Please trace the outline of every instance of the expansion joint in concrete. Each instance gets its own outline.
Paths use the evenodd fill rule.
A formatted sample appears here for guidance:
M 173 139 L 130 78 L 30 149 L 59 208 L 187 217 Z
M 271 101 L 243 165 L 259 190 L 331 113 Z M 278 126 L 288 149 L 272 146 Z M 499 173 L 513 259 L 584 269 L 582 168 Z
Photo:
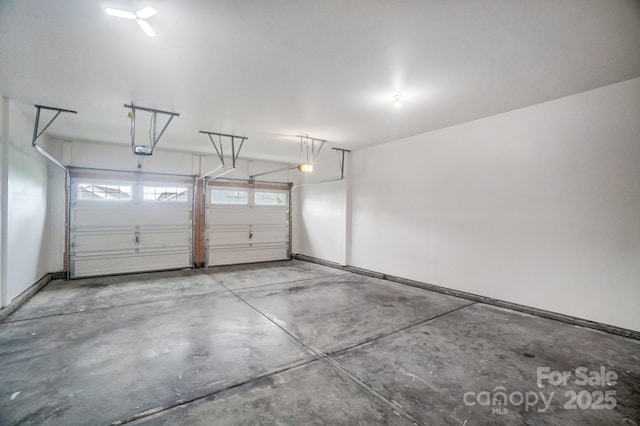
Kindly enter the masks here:
M 237 298 L 277 327 L 301 345 L 301 347 L 313 357 L 313 360 L 322 360 L 327 363 L 332 367 L 348 377 L 357 385 L 381 401 L 392 409 L 396 413 L 406 418 L 417 425 L 425 425 L 423 423 L 407 412 L 396 402 L 386 397 L 378 392 L 366 383 L 357 377 L 340 364 L 337 360 L 333 358 L 334 353 L 330 353 L 326 353 L 313 345 L 301 337 L 291 332 L 247 301 L 236 292 L 220 282 L 218 283 Z M 465 305 L 431 317 L 410 324 L 395 330 L 375 336 L 372 338 L 351 347 L 345 348 L 335 352 L 337 354 L 371 343 L 379 339 L 408 329 L 428 322 L 468 307 L 476 303 L 475 301 Z

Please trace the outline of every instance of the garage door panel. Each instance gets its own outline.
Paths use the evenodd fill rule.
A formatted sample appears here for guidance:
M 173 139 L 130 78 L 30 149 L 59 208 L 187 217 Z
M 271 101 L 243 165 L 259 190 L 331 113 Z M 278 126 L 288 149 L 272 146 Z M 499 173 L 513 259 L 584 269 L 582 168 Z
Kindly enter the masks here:
M 134 230 L 128 231 L 118 231 L 108 232 L 110 231 L 99 232 L 75 233 L 71 241 L 72 257 L 78 252 L 83 253 L 98 253 L 107 250 L 129 250 L 134 238 Z
M 275 242 L 284 244 L 288 243 L 288 233 L 286 228 L 279 227 L 281 228 L 252 229 L 253 238 L 251 240 L 252 243 L 271 243 Z
M 148 208 L 141 209 L 137 218 L 142 226 L 165 226 L 168 224 L 174 225 L 183 224 L 187 226 L 191 226 L 192 222 L 191 206 L 186 206 L 180 209 L 172 208 L 162 208 L 162 207 L 154 209 Z
M 72 277 L 76 277 L 192 267 L 192 215 L 189 189 L 182 184 L 180 198 L 170 201 L 177 191 L 165 183 L 152 194 L 149 200 L 148 183 L 122 182 L 111 181 L 107 183 L 83 178 L 81 182 L 75 180 L 72 182 L 75 193 L 71 206 L 70 241 L 70 269 Z M 83 199 L 89 195 L 94 198 Z
M 247 204 L 230 206 L 212 203 L 213 197 L 206 197 L 209 201 L 206 210 L 206 225 L 207 265 L 211 266 L 245 263 L 287 259 L 289 255 L 289 222 L 288 191 L 277 191 L 277 201 L 285 205 L 265 206 L 255 204 L 254 189 L 238 188 L 238 191 L 248 193 L 248 197 L 243 197 Z
M 281 225 L 288 222 L 288 210 L 285 208 L 272 209 L 258 208 L 237 208 L 228 209 L 215 207 L 207 210 L 207 224 L 213 226 L 221 225 L 225 226 L 236 225 Z
M 81 181 L 75 178 L 72 182 L 76 192 L 72 199 L 70 217 L 70 270 L 73 277 L 192 267 L 193 240 L 192 188 L 183 183 L 174 187 L 165 181 L 162 185 L 129 181 L 94 182 L 84 177 Z M 203 241 L 207 266 L 288 259 L 290 250 L 288 190 L 241 188 L 234 192 L 218 192 L 215 198 L 210 192 L 206 194 L 205 222 L 196 241 Z
M 139 243 L 136 245 L 141 249 L 154 248 L 152 249 L 163 248 L 185 247 L 190 244 L 192 236 L 191 229 L 184 229 L 182 230 L 170 230 L 140 231 Z
M 72 242 L 79 250 L 88 247 L 112 246 L 119 245 L 130 247 L 132 243 L 139 248 L 150 246 L 166 246 L 183 245 L 191 241 L 191 228 L 173 229 L 137 229 L 132 227 L 127 229 L 99 230 L 79 230 L 76 228 Z
M 269 209 L 257 208 L 252 210 L 252 225 L 280 225 L 288 223 L 288 213 L 287 209 Z
M 288 234 L 287 229 L 282 227 L 261 229 L 247 227 L 244 229 L 233 229 L 215 228 L 211 229 L 209 243 L 213 246 L 219 246 L 229 244 L 271 243 L 275 242 L 280 243 L 288 243 Z
M 227 265 L 234 264 L 248 263 L 278 260 L 284 260 L 288 258 L 286 244 L 279 246 L 274 246 L 240 247 L 234 248 L 230 247 L 225 249 L 212 249 L 209 253 L 209 266 Z
M 209 242 L 210 246 L 221 246 L 237 244 L 248 244 L 250 240 L 249 237 L 250 229 L 249 225 L 245 228 L 236 228 L 232 229 L 218 228 L 212 228 L 210 234 Z
M 101 207 L 92 207 L 76 206 L 74 210 L 74 226 L 79 228 L 86 227 L 94 227 L 97 225 L 104 227 L 116 227 L 141 225 L 152 226 L 163 226 L 168 223 L 175 224 L 183 224 L 187 226 L 191 226 L 191 209 L 187 206 L 181 209 L 171 208 L 160 208 L 156 209 L 129 204 L 129 205 L 114 207 L 107 206 Z
M 128 253 L 94 256 L 84 256 L 76 258 L 72 267 L 72 275 L 78 277 L 84 276 L 103 275 L 118 273 L 138 272 L 148 270 L 172 269 L 184 267 L 184 265 L 190 263 L 190 251 L 177 252 L 173 251 L 167 252 L 155 252 L 151 251 L 146 253 Z
M 120 227 L 128 225 L 132 226 L 140 222 L 136 219 L 136 215 L 131 213 L 130 208 L 115 208 L 107 206 L 103 208 L 90 208 L 82 206 L 75 206 L 72 215 L 73 225 L 78 228 L 86 227 L 90 228 L 98 226 L 105 227 Z
M 235 208 L 228 209 L 226 208 L 212 208 L 207 210 L 207 225 L 214 226 L 251 225 L 252 221 L 252 213 L 249 209 Z

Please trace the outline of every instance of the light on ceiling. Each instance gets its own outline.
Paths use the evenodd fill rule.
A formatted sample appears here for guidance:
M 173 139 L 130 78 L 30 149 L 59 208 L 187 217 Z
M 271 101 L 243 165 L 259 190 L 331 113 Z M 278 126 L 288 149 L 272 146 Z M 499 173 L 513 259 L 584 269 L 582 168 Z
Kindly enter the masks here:
M 149 18 L 154 16 L 157 12 L 154 8 L 150 7 L 146 7 L 136 12 L 126 11 L 117 9 L 107 8 L 106 7 L 105 11 L 108 15 L 112 16 L 136 21 L 140 27 L 145 33 L 148 37 L 155 37 L 156 35 L 155 31 L 154 31 L 146 20 Z
M 150 7 L 146 7 L 134 13 L 138 19 L 147 19 L 155 15 L 157 12 L 154 8 Z
M 300 138 L 300 162 L 297 168 L 300 172 L 307 173 L 312 173 L 316 159 L 322 147 L 326 141 L 309 137 L 306 133 L 302 133 L 297 136 Z M 320 145 L 316 145 L 317 142 Z
M 397 94 L 393 96 L 394 104 L 396 107 L 400 107 L 402 103 L 403 94 Z
M 151 37 L 155 37 L 156 35 L 155 31 L 153 30 L 146 20 L 142 19 L 138 19 L 137 22 L 140 27 L 145 33 L 147 36 Z
M 108 15 L 121 18 L 133 20 L 137 18 L 135 13 L 132 12 L 115 9 L 110 8 L 106 8 L 105 11 Z

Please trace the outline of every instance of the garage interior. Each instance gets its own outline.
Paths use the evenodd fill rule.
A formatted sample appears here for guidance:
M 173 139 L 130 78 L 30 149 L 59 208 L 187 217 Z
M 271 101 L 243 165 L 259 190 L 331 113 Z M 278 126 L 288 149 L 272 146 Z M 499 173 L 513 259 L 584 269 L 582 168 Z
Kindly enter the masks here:
M 640 4 L 634 0 L 437 2 L 433 1 L 267 2 L 134 0 L 88 1 L 3 0 L 0 9 L 0 424 L 401 424 L 414 425 L 555 424 L 640 424 Z

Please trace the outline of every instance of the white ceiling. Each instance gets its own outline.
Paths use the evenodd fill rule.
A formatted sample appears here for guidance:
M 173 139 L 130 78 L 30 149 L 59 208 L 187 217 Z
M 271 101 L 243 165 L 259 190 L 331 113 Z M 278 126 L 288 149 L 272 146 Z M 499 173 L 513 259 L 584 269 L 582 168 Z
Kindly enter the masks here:
M 48 132 L 64 139 L 128 143 L 129 122 L 123 104 L 133 100 L 138 105 L 179 112 L 158 147 L 204 152 L 212 151 L 209 141 L 198 129 L 249 136 L 241 157 L 296 161 L 300 142 L 292 136 L 302 131 L 342 148 L 356 149 L 484 117 L 640 76 L 640 2 L 636 0 L 485 0 L 479 1 L 393 0 L 224 0 L 109 0 L 0 0 L 0 93 L 23 103 L 31 115 L 35 103 L 79 110 L 79 115 L 60 118 Z M 158 37 L 148 38 L 134 22 L 105 15 L 104 7 L 137 10 L 147 6 L 155 7 L 159 13 L 148 20 Z M 405 94 L 401 108 L 394 107 L 392 96 L 397 93 Z

